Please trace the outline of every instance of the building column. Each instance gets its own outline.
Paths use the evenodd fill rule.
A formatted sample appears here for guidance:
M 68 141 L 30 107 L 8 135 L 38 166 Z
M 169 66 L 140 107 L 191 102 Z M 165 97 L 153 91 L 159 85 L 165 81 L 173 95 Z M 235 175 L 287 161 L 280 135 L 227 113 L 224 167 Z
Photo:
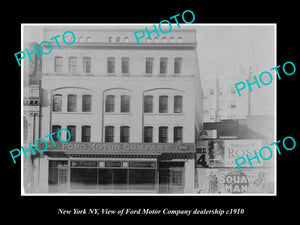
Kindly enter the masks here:
M 184 176 L 184 193 L 194 193 L 195 189 L 194 191 L 195 174 L 195 159 L 189 159 L 185 161 Z
M 47 156 L 41 154 L 39 160 L 40 160 L 39 164 L 39 172 L 38 177 L 39 181 L 38 188 L 38 193 L 48 193 L 48 184 L 49 166 L 49 161 Z

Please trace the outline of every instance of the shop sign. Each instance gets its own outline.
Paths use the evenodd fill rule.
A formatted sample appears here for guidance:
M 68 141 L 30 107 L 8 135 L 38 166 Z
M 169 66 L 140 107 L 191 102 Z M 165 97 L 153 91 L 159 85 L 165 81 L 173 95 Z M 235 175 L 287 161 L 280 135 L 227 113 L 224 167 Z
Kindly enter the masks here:
M 56 143 L 55 150 L 62 150 L 66 151 L 79 150 L 94 151 L 98 151 L 110 153 L 124 153 L 128 152 L 133 153 L 149 153 L 160 154 L 165 152 L 172 153 L 177 152 L 195 153 L 195 143 L 118 143 L 86 142 L 82 143 L 74 142 L 70 142 L 68 143 Z M 48 149 L 54 149 L 52 143 L 48 143 Z
M 136 161 L 133 161 L 129 162 L 129 167 L 142 168 L 154 168 L 156 167 L 156 163 L 154 162 L 146 162 Z

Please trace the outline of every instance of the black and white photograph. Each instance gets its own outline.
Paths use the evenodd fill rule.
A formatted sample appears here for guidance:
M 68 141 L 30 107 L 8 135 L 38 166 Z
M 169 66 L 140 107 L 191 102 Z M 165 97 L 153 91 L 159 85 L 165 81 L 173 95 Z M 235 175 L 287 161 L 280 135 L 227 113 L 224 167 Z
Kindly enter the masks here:
M 296 84 L 297 65 L 294 34 L 290 33 L 294 16 L 283 17 L 273 12 L 267 13 L 262 6 L 253 5 L 242 11 L 235 9 L 236 15 L 226 10 L 206 16 L 204 12 L 206 8 L 172 6 L 151 11 L 150 9 L 118 12 L 103 8 L 96 13 L 96 8 L 80 13 L 58 9 L 40 16 L 30 13 L 26 15 L 21 14 L 14 19 L 12 37 L 8 39 L 6 67 L 11 69 L 7 85 L 16 84 L 6 97 L 8 129 L 4 148 L 8 179 L 4 179 L 11 205 L 6 214 L 11 215 L 13 206 L 23 216 L 31 215 L 41 223 L 47 218 L 52 221 L 87 222 L 91 219 L 101 224 L 104 219 L 129 219 L 136 222 L 152 217 L 158 222 L 160 218 L 173 219 L 184 222 L 193 219 L 200 223 L 225 218 L 232 222 L 253 219 L 294 215 L 297 208 L 290 204 L 296 195 L 297 159 L 295 121 L 297 91 Z

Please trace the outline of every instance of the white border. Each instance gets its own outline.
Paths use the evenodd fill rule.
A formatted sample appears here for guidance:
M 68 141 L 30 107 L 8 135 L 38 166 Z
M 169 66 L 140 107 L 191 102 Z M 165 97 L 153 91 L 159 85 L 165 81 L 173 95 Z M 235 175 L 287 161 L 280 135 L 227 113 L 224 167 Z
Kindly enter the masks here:
M 128 193 L 124 194 L 120 193 L 85 193 L 79 194 L 65 193 L 61 194 L 43 193 L 25 193 L 24 188 L 23 181 L 23 154 L 21 154 L 21 196 L 195 196 L 199 197 L 204 196 L 277 196 L 277 154 L 273 154 L 275 155 L 274 159 L 275 163 L 274 172 L 274 193 L 258 193 L 236 194 L 195 194 L 197 193 L 189 194 L 190 193 L 182 194 L 134 194 Z M 128 24 L 108 23 L 100 24 L 96 23 L 94 24 L 62 23 L 52 24 L 42 23 L 21 23 L 21 47 L 23 51 L 24 45 L 23 41 L 24 37 L 24 25 L 29 26 L 88 26 L 148 26 L 152 26 L 153 24 L 146 23 L 134 24 Z M 228 23 L 224 24 L 216 23 L 194 23 L 190 24 L 181 24 L 180 26 L 186 27 L 205 26 L 274 26 L 274 47 L 275 57 L 274 68 L 277 64 L 277 23 Z M 23 98 L 24 90 L 23 67 L 23 63 L 21 63 L 21 146 L 23 143 Z M 274 108 L 275 109 L 274 116 L 274 138 L 274 142 L 276 141 L 277 135 L 277 96 L 277 79 L 273 79 L 275 80 L 274 91 L 274 99 L 275 103 Z M 196 53 L 198 56 L 198 48 Z

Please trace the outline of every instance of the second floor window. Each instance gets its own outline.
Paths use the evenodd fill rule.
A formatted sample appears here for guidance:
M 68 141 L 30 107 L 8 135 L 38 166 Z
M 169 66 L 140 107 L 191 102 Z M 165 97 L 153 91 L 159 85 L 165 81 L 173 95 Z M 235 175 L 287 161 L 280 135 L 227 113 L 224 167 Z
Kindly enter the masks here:
M 168 141 L 168 127 L 159 127 L 159 143 L 167 143 Z
M 105 129 L 105 142 L 114 142 L 114 127 L 112 126 L 106 126 Z
M 122 73 L 129 73 L 129 57 L 122 57 L 121 61 L 122 65 Z
M 120 131 L 120 142 L 129 142 L 129 126 L 121 126 Z
M 68 104 L 67 111 L 70 112 L 76 112 L 77 103 L 76 105 L 77 100 L 77 96 L 72 94 L 68 95 Z
M 159 96 L 159 113 L 167 113 L 168 111 L 168 96 Z
M 144 96 L 144 112 L 147 113 L 152 113 L 153 111 L 153 96 L 147 95 L 148 96 Z
M 105 105 L 105 112 L 114 112 L 114 96 L 112 95 L 108 95 L 106 96 Z
M 55 60 L 55 66 L 54 71 L 57 73 L 62 73 L 63 71 L 63 57 L 59 56 L 56 56 L 54 62 Z
M 115 73 L 115 58 L 113 57 L 108 57 L 107 60 L 107 73 Z
M 154 58 L 152 57 L 147 57 L 146 60 L 146 64 L 145 73 L 148 74 L 152 74 L 153 72 L 153 64 Z
M 166 74 L 167 72 L 167 64 L 168 58 L 164 57 L 160 58 L 160 74 Z
M 148 143 L 152 143 L 153 141 L 153 127 L 147 126 L 145 127 L 144 128 L 144 142 Z
M 83 57 L 83 73 L 91 73 L 91 57 Z
M 83 95 L 82 98 L 82 112 L 91 112 L 91 100 L 92 96 L 90 95 Z
M 130 111 L 130 96 L 128 95 L 122 95 L 121 98 L 121 112 L 125 112 L 129 113 Z
M 61 112 L 62 110 L 62 95 L 60 94 L 55 94 L 53 97 L 53 111 L 56 112 Z
M 182 132 L 183 128 L 181 127 L 174 127 L 174 138 L 173 136 L 174 143 L 181 143 L 182 141 Z
M 81 136 L 82 142 L 90 142 L 91 134 L 91 127 L 86 125 L 87 126 L 82 126 L 82 132 Z
M 52 137 L 54 141 L 54 142 L 58 142 L 59 140 L 57 135 L 59 130 L 61 129 L 61 126 L 59 125 L 53 125 L 52 128 L 52 133 L 55 132 L 54 136 L 53 134 Z
M 70 142 L 75 142 L 76 138 L 76 126 L 74 125 L 68 125 L 67 128 L 69 131 L 71 135 L 71 137 L 69 141 Z
M 174 96 L 174 113 L 182 113 L 182 96 Z
M 69 73 L 77 73 L 77 57 L 70 57 L 69 60 Z

